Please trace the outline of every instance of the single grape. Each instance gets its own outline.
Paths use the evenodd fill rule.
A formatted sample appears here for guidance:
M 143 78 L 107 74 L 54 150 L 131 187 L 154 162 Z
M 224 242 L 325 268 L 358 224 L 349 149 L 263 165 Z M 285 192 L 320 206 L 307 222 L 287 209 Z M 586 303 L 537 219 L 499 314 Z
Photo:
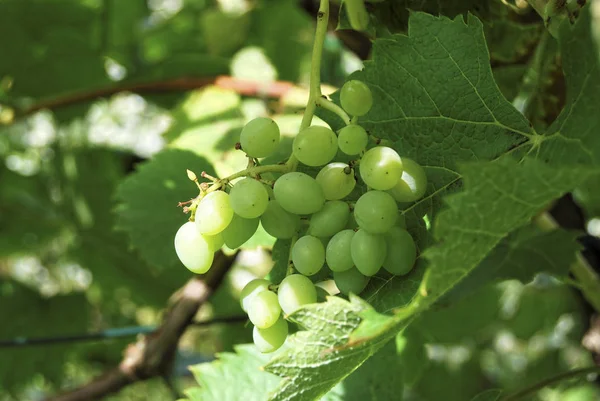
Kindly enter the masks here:
M 221 233 L 225 244 L 230 248 L 235 249 L 241 246 L 253 236 L 257 229 L 259 224 L 259 218 L 249 219 L 244 218 L 234 213 L 232 220 L 225 230 Z
M 350 80 L 345 83 L 341 89 L 340 98 L 341 105 L 344 110 L 351 115 L 356 116 L 361 116 L 366 114 L 371 108 L 373 104 L 372 94 L 371 91 L 367 85 L 361 81 L 355 80 Z
M 209 243 L 214 252 L 218 251 L 224 244 L 224 239 L 222 233 L 218 233 L 218 234 L 211 236 L 204 236 L 205 238 Z
M 376 234 L 370 234 L 365 230 L 359 229 L 352 238 L 351 245 L 351 255 L 355 266 L 361 273 L 367 276 L 371 276 L 377 273 L 381 267 L 386 257 L 387 248 L 384 236 Z
M 425 194 L 427 186 L 427 177 L 423 168 L 411 159 L 402 158 L 403 172 L 396 185 L 388 191 L 398 202 L 413 202 L 421 198 Z
M 292 238 L 298 231 L 300 227 L 300 217 L 285 210 L 281 206 L 277 200 L 270 200 L 265 212 L 261 217 L 261 223 L 266 232 L 275 238 L 286 239 Z
M 234 213 L 231 207 L 229 195 L 223 191 L 215 191 L 207 194 L 199 203 L 195 213 L 195 221 L 197 229 L 201 234 L 210 235 L 214 235 L 220 233 L 228 226 L 232 219 Z
M 365 7 L 363 0 L 345 0 L 346 11 L 351 26 L 353 30 L 359 31 L 363 31 L 367 29 L 370 20 L 369 15 Z
M 291 213 L 302 215 L 311 214 L 320 210 L 323 206 L 325 202 L 323 191 L 315 179 L 306 174 L 299 172 L 291 172 L 283 175 L 275 181 L 274 190 L 275 198 L 279 203 L 281 207 Z
M 305 235 L 297 240 L 292 249 L 292 261 L 296 270 L 306 276 L 310 276 L 316 274 L 323 267 L 325 260 L 325 250 L 323 244 L 320 239 L 310 235 Z
M 297 159 L 304 164 L 310 166 L 320 166 L 326 164 L 334 158 L 337 152 L 338 142 L 335 133 L 329 128 L 321 126 L 311 126 L 300 131 L 294 139 L 293 146 L 293 152 Z
M 185 222 L 178 230 L 175 236 L 174 243 L 176 253 L 183 265 L 191 271 L 197 274 L 202 274 L 208 271 L 212 264 L 214 256 L 214 251 L 209 240 L 198 232 L 197 228 L 193 222 Z
M 360 160 L 360 175 L 365 184 L 374 189 L 379 190 L 387 190 L 392 188 L 396 185 L 402 174 L 403 168 L 402 160 L 395 150 L 388 147 L 378 146 L 367 151 Z
M 362 274 L 359 270 L 355 268 L 351 268 L 351 269 L 339 272 L 334 272 L 333 277 L 336 285 L 342 294 L 349 295 L 351 292 L 358 295 L 363 291 L 369 282 L 370 278 Z
M 263 183 L 251 178 L 245 178 L 235 183 L 230 192 L 230 196 L 231 206 L 236 214 L 244 218 L 250 219 L 259 217 L 263 214 L 267 207 L 269 199 L 269 195 Z
M 247 311 L 250 320 L 257 328 L 264 329 L 270 327 L 277 321 L 281 313 L 281 308 L 279 305 L 278 297 L 274 292 L 268 291 L 264 291 L 258 293 L 249 300 Z
M 354 170 L 344 163 L 334 162 L 323 167 L 316 176 L 316 180 L 321 187 L 326 200 L 338 200 L 342 199 L 350 194 L 356 185 L 356 180 L 354 176 Z
M 365 150 L 368 143 L 368 135 L 364 128 L 358 125 L 349 125 L 339 130 L 338 145 L 341 151 L 348 155 L 356 155 Z
M 269 285 L 272 284 L 268 280 L 262 279 L 254 279 L 247 283 L 242 290 L 240 294 L 240 303 L 242 308 L 244 312 L 247 312 L 250 302 L 257 294 L 268 290 Z
M 393 197 L 388 193 L 380 191 L 368 191 L 359 198 L 354 207 L 354 215 L 359 227 L 373 234 L 380 234 L 385 233 L 391 229 L 396 223 L 398 216 L 398 212 L 397 205 Z
M 278 126 L 274 120 L 264 117 L 258 117 L 247 123 L 243 128 L 240 135 L 240 143 L 243 150 L 249 156 L 255 158 L 261 158 L 266 157 L 275 152 L 278 147 L 280 139 L 280 131 Z
M 391 228 L 389 232 L 385 234 L 385 239 L 387 247 L 387 252 L 385 261 L 383 263 L 383 267 L 389 272 L 395 275 L 404 275 L 411 271 L 415 263 L 416 257 L 416 247 L 413 238 L 405 229 L 396 226 Z
M 354 230 L 350 229 L 341 231 L 334 235 L 329 242 L 326 249 L 326 261 L 329 268 L 334 272 L 339 272 L 351 269 L 354 265 L 351 254 L 351 245 L 352 239 L 355 234 Z
M 317 294 L 315 286 L 306 276 L 299 274 L 293 274 L 286 277 L 280 284 L 278 290 L 278 297 L 279 303 L 284 313 L 288 315 L 292 313 L 302 306 L 308 304 L 315 303 L 317 298 Z
M 350 214 L 350 210 L 349 205 L 344 201 L 327 201 L 322 209 L 311 216 L 308 231 L 309 234 L 318 237 L 330 237 L 334 235 L 345 228 Z
M 253 332 L 253 342 L 261 353 L 270 353 L 275 351 L 283 345 L 288 335 L 288 324 L 284 319 L 280 317 L 275 324 L 265 329 L 259 329 L 258 327 L 254 327 Z

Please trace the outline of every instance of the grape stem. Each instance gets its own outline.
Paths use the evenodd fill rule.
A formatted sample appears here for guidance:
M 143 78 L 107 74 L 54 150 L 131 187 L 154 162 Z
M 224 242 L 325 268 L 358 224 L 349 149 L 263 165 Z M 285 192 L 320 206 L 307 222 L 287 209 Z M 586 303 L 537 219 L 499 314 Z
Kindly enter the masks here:
M 325 109 L 334 113 L 340 117 L 346 125 L 351 125 L 351 120 L 349 116 L 341 107 L 327 99 L 323 97 L 317 98 L 317 105 Z
M 271 165 L 257 166 L 250 167 L 233 174 L 221 180 L 222 183 L 227 183 L 237 178 L 254 175 L 260 174 L 268 172 L 280 172 L 284 173 L 290 171 L 289 167 L 286 162 L 286 164 Z

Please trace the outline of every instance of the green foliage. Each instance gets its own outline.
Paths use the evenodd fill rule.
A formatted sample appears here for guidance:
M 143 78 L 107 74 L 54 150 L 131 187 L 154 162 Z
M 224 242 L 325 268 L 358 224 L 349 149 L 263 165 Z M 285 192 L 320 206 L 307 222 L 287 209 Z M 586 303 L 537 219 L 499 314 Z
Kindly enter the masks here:
M 26 333 L 30 336 L 47 336 L 68 335 L 84 331 L 88 325 L 89 313 L 89 307 L 83 294 L 75 293 L 68 295 L 59 295 L 48 298 L 43 298 L 36 292 L 14 281 L 0 280 L 0 295 L 2 299 L 0 306 L 0 314 L 9 324 L 3 324 L 0 330 L 0 338 L 7 339 L 18 337 Z M 65 364 L 73 356 L 74 350 L 71 344 L 65 343 L 48 348 L 43 352 L 39 352 L 39 348 L 33 347 L 19 347 L 11 349 L 1 349 L 3 362 L 0 368 L 0 391 L 16 392 L 36 374 L 41 374 L 54 384 L 59 384 L 64 374 Z

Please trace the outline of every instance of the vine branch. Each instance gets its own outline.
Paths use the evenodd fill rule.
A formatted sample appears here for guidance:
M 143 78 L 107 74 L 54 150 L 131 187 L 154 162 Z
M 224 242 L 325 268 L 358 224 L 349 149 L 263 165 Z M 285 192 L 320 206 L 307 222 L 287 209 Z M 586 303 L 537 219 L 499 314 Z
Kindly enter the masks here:
M 180 337 L 193 322 L 194 317 L 200 306 L 208 300 L 211 295 L 219 286 L 233 263 L 235 256 L 227 256 L 220 252 L 216 256 L 210 271 L 207 275 L 192 278 L 179 290 L 171 298 L 172 305 L 166 314 L 162 324 L 158 329 L 140 338 L 137 342 L 129 344 L 119 365 L 89 383 L 71 391 L 46 399 L 46 401 L 86 401 L 97 400 L 118 391 L 135 382 L 155 377 L 163 377 L 169 374 Z

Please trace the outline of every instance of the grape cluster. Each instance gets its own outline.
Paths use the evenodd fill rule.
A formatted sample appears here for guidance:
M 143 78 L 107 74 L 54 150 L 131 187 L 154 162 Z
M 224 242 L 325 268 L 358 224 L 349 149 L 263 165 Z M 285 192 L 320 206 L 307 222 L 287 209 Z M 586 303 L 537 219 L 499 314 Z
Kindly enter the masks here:
M 260 166 L 258 160 L 273 153 L 279 145 L 280 133 L 277 124 L 269 118 L 257 118 L 249 122 L 241 132 L 239 146 L 249 157 L 249 169 L 221 180 L 208 176 L 213 182 L 200 184 L 200 194 L 190 208 L 193 222 L 184 223 L 175 236 L 175 249 L 182 263 L 192 272 L 205 273 L 212 263 L 214 252 L 222 247 L 237 248 L 253 236 L 260 222 L 266 232 L 279 239 L 290 239 L 292 243 L 288 276 L 279 284 L 262 279 L 252 280 L 242 291 L 240 303 L 254 325 L 254 342 L 262 352 L 272 352 L 282 345 L 288 333 L 288 324 L 284 318 L 303 305 L 317 302 L 317 288 L 310 279 L 327 265 L 341 294 L 361 293 L 371 278 L 382 268 L 394 275 L 405 275 L 412 269 L 416 258 L 416 247 L 410 234 L 405 230 L 404 221 L 398 209 L 398 203 L 413 202 L 423 196 L 427 183 L 425 172 L 416 162 L 399 156 L 395 150 L 376 141 L 376 146 L 369 148 L 369 134 L 356 121 L 370 110 L 373 102 L 370 89 L 362 81 L 350 80 L 341 88 L 340 99 L 342 109 L 353 117 L 350 123 L 336 133 L 327 127 L 312 126 L 302 129 L 294 139 L 292 155 L 286 164 Z M 314 176 L 297 170 L 298 162 L 306 166 L 321 168 Z M 261 173 L 282 173 L 275 181 L 264 180 Z M 334 161 L 339 152 L 355 158 L 349 162 Z

